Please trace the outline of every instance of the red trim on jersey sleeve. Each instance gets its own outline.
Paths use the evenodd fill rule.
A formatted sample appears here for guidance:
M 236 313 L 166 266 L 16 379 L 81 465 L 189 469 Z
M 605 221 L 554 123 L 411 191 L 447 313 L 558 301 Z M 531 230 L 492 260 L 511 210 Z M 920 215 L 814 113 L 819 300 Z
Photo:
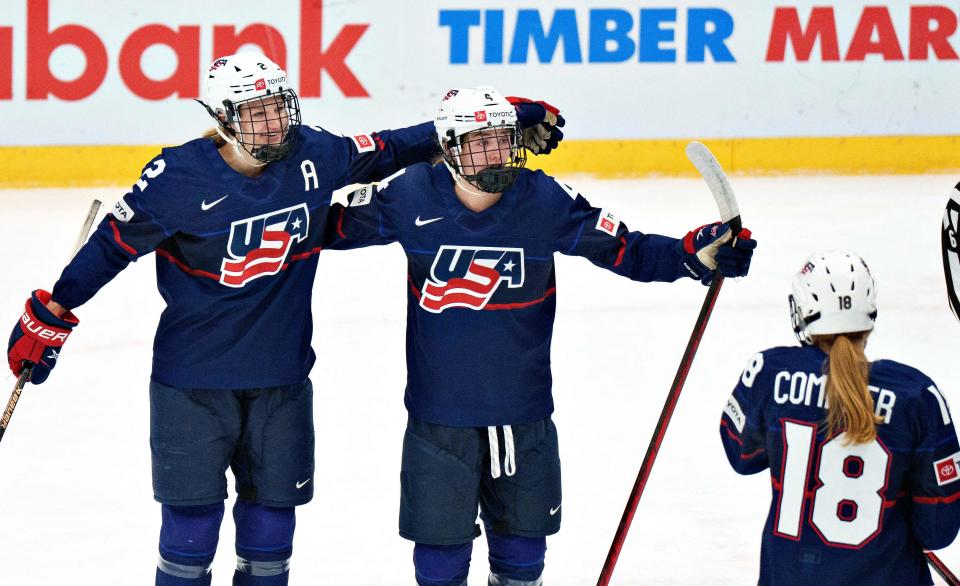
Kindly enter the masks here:
M 123 250 L 132 255 L 138 255 L 138 252 L 133 248 L 124 242 L 121 237 L 117 226 L 115 220 L 111 220 L 110 225 L 112 229 L 114 239 Z
M 306 252 L 291 256 L 288 263 L 285 262 L 284 269 L 288 266 L 289 262 L 303 260 L 320 253 L 322 251 L 322 247 L 316 247 Z
M 488 304 L 483 308 L 486 310 L 500 310 L 505 309 L 509 310 L 516 309 L 520 309 L 544 302 L 549 297 L 555 294 L 556 290 L 556 287 L 552 287 L 545 292 L 544 296 L 535 300 L 524 302 L 504 304 Z
M 411 292 L 418 301 L 419 302 L 421 295 L 420 291 L 416 287 L 413 282 L 412 275 L 408 274 L 408 281 L 410 288 Z
M 721 426 L 730 438 L 742 446 L 743 442 L 741 438 L 732 430 L 729 428 L 729 424 L 725 418 L 721 418 Z
M 721 426 L 730 438 L 742 447 L 743 447 L 743 442 L 741 438 L 736 435 L 730 427 L 726 419 L 721 419 Z M 741 460 L 747 460 L 765 452 L 765 448 L 761 447 L 754 451 L 749 453 L 739 455 Z
M 942 504 L 950 504 L 960 499 L 960 491 L 959 491 L 949 496 L 943 497 L 933 497 L 913 496 L 912 499 L 914 503 L 931 505 Z
M 347 239 L 342 229 L 345 211 L 345 208 L 341 208 L 337 224 L 337 233 L 340 238 Z
M 621 246 L 614 264 L 613 267 L 618 267 L 622 262 L 624 257 L 627 244 L 625 236 L 620 237 Z
M 165 258 L 172 263 L 178 268 L 184 272 L 191 275 L 208 278 L 219 281 L 221 276 L 205 271 L 191 268 L 181 261 L 173 256 L 169 251 L 158 249 L 155 251 L 157 255 Z

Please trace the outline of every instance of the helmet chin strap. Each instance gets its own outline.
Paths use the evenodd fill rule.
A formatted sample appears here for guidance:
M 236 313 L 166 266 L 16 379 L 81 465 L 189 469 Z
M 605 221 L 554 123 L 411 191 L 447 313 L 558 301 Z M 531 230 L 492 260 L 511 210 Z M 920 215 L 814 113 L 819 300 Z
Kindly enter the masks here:
M 454 178 L 457 185 L 465 191 L 473 195 L 482 196 L 493 196 L 499 194 L 488 192 L 481 190 L 475 186 L 458 173 L 454 173 Z
M 259 160 L 243 148 L 237 139 L 224 131 L 222 124 L 216 127 L 217 134 L 228 143 L 232 145 L 237 155 L 247 164 L 251 166 L 258 167 L 266 166 L 268 163 Z

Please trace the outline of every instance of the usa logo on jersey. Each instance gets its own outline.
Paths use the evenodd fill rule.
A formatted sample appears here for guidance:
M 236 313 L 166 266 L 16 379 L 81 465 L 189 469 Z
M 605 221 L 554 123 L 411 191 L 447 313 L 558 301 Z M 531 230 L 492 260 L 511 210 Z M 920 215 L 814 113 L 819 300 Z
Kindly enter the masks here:
M 491 299 L 501 282 L 505 281 L 510 288 L 522 287 L 524 282 L 524 252 L 522 248 L 502 248 L 459 246 L 442 246 L 435 257 L 429 278 L 425 282 L 421 291 L 420 306 L 427 311 L 437 313 L 452 307 L 463 307 L 476 310 L 483 309 Z
M 306 239 L 309 227 L 309 213 L 306 203 L 234 222 L 233 221 L 227 248 L 229 256 L 222 260 L 220 282 L 227 286 L 239 288 L 256 278 L 276 274 L 282 269 L 292 245 Z

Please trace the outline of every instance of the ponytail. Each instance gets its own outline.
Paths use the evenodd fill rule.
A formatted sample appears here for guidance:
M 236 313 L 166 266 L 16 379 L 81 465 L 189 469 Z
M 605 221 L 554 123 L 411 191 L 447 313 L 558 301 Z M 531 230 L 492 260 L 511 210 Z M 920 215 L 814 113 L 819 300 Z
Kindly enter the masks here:
M 868 443 L 876 438 L 876 425 L 884 420 L 874 414 L 874 401 L 868 389 L 869 364 L 859 344 L 861 337 L 868 334 L 864 332 L 852 335 L 844 334 L 834 335 L 829 353 L 826 387 L 828 407 L 826 421 L 826 437 L 831 438 L 841 431 L 847 433 L 847 443 L 858 444 Z
M 216 146 L 220 147 L 227 143 L 219 134 L 216 128 L 211 128 L 204 132 L 201 136 L 203 138 L 213 140 Z

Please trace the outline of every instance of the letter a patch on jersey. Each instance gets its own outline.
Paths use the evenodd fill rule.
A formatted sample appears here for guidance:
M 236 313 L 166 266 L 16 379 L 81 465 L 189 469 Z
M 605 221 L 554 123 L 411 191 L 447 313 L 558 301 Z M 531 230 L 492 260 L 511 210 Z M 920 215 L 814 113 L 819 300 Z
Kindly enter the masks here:
M 960 460 L 960 451 L 951 456 L 934 462 L 934 467 L 938 486 L 944 486 L 960 479 L 960 471 L 958 471 L 958 460 Z
M 256 278 L 277 274 L 284 266 L 292 245 L 306 239 L 309 227 L 309 213 L 306 203 L 234 222 L 232 222 L 228 244 L 228 256 L 222 260 L 220 282 L 226 286 L 239 288 Z
M 520 248 L 494 248 L 444 245 L 440 248 L 433 262 L 430 276 L 424 283 L 421 293 L 420 306 L 431 313 L 439 313 L 448 308 L 461 307 L 477 310 L 483 309 L 493 296 L 501 282 L 506 281 L 509 288 L 522 287 L 524 280 L 524 251 Z

